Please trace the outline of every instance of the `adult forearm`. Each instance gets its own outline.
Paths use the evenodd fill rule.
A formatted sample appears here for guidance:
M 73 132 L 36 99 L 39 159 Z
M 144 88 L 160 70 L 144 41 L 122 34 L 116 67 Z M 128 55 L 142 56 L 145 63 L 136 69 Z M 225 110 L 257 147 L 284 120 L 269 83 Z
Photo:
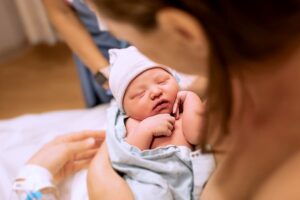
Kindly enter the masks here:
M 93 173 L 89 173 L 88 180 L 88 187 L 89 199 L 92 200 L 108 200 L 117 199 L 130 200 L 134 199 L 129 187 L 125 181 L 115 172 L 106 170 L 102 171 L 102 167 L 98 169 L 98 174 Z
M 87 179 L 88 186 L 89 200 L 109 200 L 114 199 L 133 200 L 134 198 L 132 193 L 128 185 L 113 169 L 110 162 L 107 152 L 106 146 L 104 145 L 95 157 L 90 166 L 88 170 L 88 181 Z
M 50 20 L 55 28 L 64 39 L 74 53 L 78 55 L 81 60 L 94 72 L 108 65 L 108 61 L 103 56 L 94 42 L 92 38 L 73 11 L 63 0 L 43 0 L 46 9 Z

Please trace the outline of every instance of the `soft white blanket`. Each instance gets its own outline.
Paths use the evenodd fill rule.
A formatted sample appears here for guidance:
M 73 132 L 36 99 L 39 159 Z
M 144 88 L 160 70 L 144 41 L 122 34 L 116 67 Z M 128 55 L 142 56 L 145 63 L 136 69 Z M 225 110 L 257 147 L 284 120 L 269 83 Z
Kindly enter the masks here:
M 103 105 L 90 109 L 64 111 L 60 111 L 37 114 L 25 115 L 7 120 L 0 120 L 0 175 L 1 179 L 0 184 L 0 199 L 3 200 L 9 199 L 11 192 L 12 183 L 18 171 L 31 156 L 44 144 L 58 135 L 85 130 L 100 130 L 105 128 L 106 120 L 106 110 L 109 105 Z M 72 200 L 85 199 L 86 195 L 86 184 L 85 179 L 86 175 L 86 171 L 82 171 L 65 181 L 60 187 L 60 193 L 63 200 Z M 71 189 L 76 187 L 76 190 Z

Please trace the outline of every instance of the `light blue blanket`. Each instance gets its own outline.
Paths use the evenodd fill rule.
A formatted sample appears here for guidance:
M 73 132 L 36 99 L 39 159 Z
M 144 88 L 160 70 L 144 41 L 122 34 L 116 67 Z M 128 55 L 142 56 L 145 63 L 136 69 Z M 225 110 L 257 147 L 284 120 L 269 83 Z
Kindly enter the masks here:
M 114 169 L 120 173 L 127 182 L 131 189 L 136 199 L 147 200 L 159 199 L 168 200 L 186 200 L 198 198 L 200 192 L 198 183 L 197 187 L 197 191 L 193 191 L 195 186 L 193 178 L 193 169 L 196 167 L 192 165 L 192 157 L 195 158 L 194 154 L 188 147 L 171 145 L 164 147 L 142 151 L 135 147 L 127 143 L 124 139 L 126 135 L 126 128 L 124 122 L 126 115 L 122 114 L 116 105 L 112 104 L 108 111 L 107 144 L 110 158 Z M 214 163 L 212 156 L 209 156 L 208 160 L 206 155 L 205 157 L 209 162 L 201 162 L 208 166 L 202 166 L 207 170 L 201 171 L 205 173 L 200 184 L 205 183 L 213 168 L 212 163 Z

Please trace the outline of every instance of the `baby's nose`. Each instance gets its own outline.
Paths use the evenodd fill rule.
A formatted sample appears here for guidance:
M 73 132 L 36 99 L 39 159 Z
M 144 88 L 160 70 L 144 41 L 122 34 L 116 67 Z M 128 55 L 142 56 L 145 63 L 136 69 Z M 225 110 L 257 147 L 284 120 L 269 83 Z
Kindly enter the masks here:
M 162 90 L 156 87 L 157 88 L 152 88 L 150 96 L 152 100 L 161 96 L 162 94 Z

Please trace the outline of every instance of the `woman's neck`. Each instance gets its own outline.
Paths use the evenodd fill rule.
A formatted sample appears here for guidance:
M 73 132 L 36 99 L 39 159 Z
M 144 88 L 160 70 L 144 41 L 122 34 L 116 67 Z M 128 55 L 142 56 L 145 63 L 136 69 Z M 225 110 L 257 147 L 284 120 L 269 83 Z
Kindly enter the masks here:
M 271 124 L 275 126 L 277 121 L 282 126 L 290 124 L 300 119 L 300 45 L 298 48 L 292 52 L 286 53 L 280 57 L 276 56 L 271 60 L 259 63 L 254 63 L 237 66 L 235 71 L 232 71 L 232 86 L 233 100 L 232 117 L 230 121 L 230 126 L 232 131 L 253 130 L 263 128 Z
M 299 150 L 300 137 L 299 132 L 300 126 L 299 122 L 300 116 L 300 47 L 295 51 L 284 59 L 279 59 L 257 64 L 239 65 L 237 69 L 247 69 L 232 71 L 232 82 L 233 102 L 232 115 L 229 126 L 230 132 L 227 138 L 225 147 L 226 153 L 221 161 L 211 182 L 207 187 L 213 186 L 217 183 L 217 188 L 222 195 L 228 199 L 247 199 L 258 190 L 262 183 L 279 167 L 292 155 Z M 235 188 L 239 188 L 238 192 Z

